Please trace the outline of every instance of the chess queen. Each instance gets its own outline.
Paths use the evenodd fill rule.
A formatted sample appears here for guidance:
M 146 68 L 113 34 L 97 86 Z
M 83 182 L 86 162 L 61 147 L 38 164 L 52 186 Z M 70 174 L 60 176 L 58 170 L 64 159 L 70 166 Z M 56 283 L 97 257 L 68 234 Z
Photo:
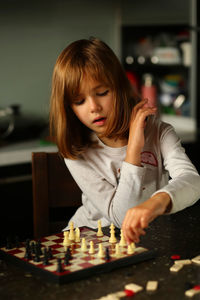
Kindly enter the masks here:
M 107 226 L 111 223 L 118 227 L 122 227 L 124 236 L 128 243 L 133 241 L 138 242 L 141 235 L 145 234 L 145 229 L 157 216 L 168 213 L 174 213 L 195 203 L 200 197 L 200 177 L 196 169 L 186 154 L 177 135 L 172 126 L 161 121 L 157 112 L 157 106 L 148 104 L 148 99 L 141 99 L 130 83 L 118 59 L 109 46 L 99 39 L 91 38 L 76 41 L 67 46 L 58 57 L 53 71 L 50 111 L 50 133 L 58 147 L 60 153 L 64 158 L 67 167 L 82 191 L 82 205 L 71 219 L 75 227 L 86 226 L 93 228 L 97 227 L 97 220 L 101 220 L 102 226 Z

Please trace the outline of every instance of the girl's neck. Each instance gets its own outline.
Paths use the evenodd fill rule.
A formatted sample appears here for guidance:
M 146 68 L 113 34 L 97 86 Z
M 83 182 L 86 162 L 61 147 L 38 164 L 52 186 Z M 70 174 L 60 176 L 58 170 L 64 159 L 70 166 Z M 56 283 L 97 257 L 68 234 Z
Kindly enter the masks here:
M 127 139 L 118 139 L 120 138 L 116 139 L 114 138 L 100 137 L 98 136 L 101 141 L 106 145 L 113 148 L 119 148 L 127 145 Z

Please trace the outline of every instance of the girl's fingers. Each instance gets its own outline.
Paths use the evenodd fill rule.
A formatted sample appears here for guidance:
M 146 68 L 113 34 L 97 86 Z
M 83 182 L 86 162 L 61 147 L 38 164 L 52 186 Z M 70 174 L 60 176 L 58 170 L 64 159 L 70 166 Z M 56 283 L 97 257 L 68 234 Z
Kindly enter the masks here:
M 148 227 L 149 223 L 151 220 L 151 215 L 150 211 L 144 208 L 132 208 L 127 211 L 127 212 L 122 225 L 124 236 L 128 243 L 130 243 L 132 241 L 137 242 L 135 243 L 139 242 L 139 238 L 141 235 L 145 235 L 146 233 L 144 229 Z
M 143 116 L 144 118 L 144 120 L 147 116 L 155 114 L 157 110 L 157 107 L 146 107 L 142 106 L 140 107 L 134 108 L 132 113 L 132 117 L 131 119 L 135 121 L 137 117 L 139 117 Z
M 146 103 L 147 105 L 147 99 L 145 99 L 141 101 L 134 106 L 133 110 L 133 114 L 136 114 L 138 110 L 144 106 Z
M 132 241 L 137 242 L 135 243 L 139 242 L 139 239 L 140 235 L 145 235 L 146 233 L 142 227 L 141 226 L 141 218 L 136 213 L 134 217 L 134 212 L 133 210 L 129 210 L 127 213 L 123 223 L 122 227 L 124 234 L 124 236 L 128 243 L 129 243 Z
M 141 235 L 145 235 L 146 233 L 143 229 L 139 228 L 130 228 L 127 232 L 126 230 L 126 234 L 124 236 L 125 238 L 128 243 L 131 243 L 132 241 L 138 243 L 140 241 L 140 237 Z
M 143 228 L 147 228 L 149 224 L 150 220 L 149 221 L 146 217 L 142 217 L 141 220 L 141 227 Z
M 136 114 L 135 115 L 134 120 L 137 124 L 137 122 L 142 121 L 142 122 L 145 121 L 148 116 L 153 115 L 156 113 L 157 109 L 158 108 L 141 108 L 141 110 L 140 108 Z

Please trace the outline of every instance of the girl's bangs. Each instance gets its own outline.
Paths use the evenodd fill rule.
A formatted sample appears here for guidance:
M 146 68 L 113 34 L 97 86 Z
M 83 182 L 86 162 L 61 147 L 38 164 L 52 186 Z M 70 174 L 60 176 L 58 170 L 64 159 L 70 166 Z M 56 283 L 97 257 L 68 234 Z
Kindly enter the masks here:
M 109 75 L 111 75 L 108 70 L 108 73 L 107 70 L 101 63 L 97 63 L 99 64 L 92 65 L 88 67 L 85 68 L 87 68 L 86 71 L 88 75 L 88 77 L 99 82 L 108 86 L 113 89 L 114 85 L 111 79 L 112 79 L 112 76 Z
M 65 80 L 65 96 L 67 96 L 67 98 L 70 104 L 71 104 L 74 98 L 78 95 L 81 82 L 82 82 L 83 74 L 83 70 L 79 68 L 70 68 L 72 69 L 68 72 L 67 72 Z
M 101 64 L 96 65 L 92 64 L 90 62 L 83 66 L 78 65 L 75 67 L 73 66 L 66 76 L 65 85 L 65 93 L 71 104 L 74 98 L 76 98 L 79 93 L 80 87 L 82 83 L 83 80 L 87 77 L 88 80 L 92 79 L 105 84 L 113 88 L 113 82 L 111 82 L 109 74 L 106 74 L 104 68 L 102 68 Z

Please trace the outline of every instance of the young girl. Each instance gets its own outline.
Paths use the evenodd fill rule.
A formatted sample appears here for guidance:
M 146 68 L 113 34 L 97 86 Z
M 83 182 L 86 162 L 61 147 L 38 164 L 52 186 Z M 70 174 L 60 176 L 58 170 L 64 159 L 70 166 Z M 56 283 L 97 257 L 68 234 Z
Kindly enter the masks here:
M 82 205 L 71 219 L 76 227 L 85 226 L 96 228 L 99 218 L 103 226 L 108 226 L 112 222 L 116 226 L 122 228 L 128 244 L 132 241 L 138 242 L 140 236 L 145 234 L 144 230 L 153 219 L 165 213 L 174 213 L 196 202 L 200 197 L 200 177 L 182 147 L 179 139 L 171 126 L 159 120 L 156 107 L 149 107 L 147 100 L 139 100 L 132 90 L 124 71 L 113 51 L 103 42 L 95 38 L 87 40 L 80 40 L 71 44 L 61 53 L 56 62 L 53 75 L 50 114 L 50 131 L 69 170 L 82 191 Z

